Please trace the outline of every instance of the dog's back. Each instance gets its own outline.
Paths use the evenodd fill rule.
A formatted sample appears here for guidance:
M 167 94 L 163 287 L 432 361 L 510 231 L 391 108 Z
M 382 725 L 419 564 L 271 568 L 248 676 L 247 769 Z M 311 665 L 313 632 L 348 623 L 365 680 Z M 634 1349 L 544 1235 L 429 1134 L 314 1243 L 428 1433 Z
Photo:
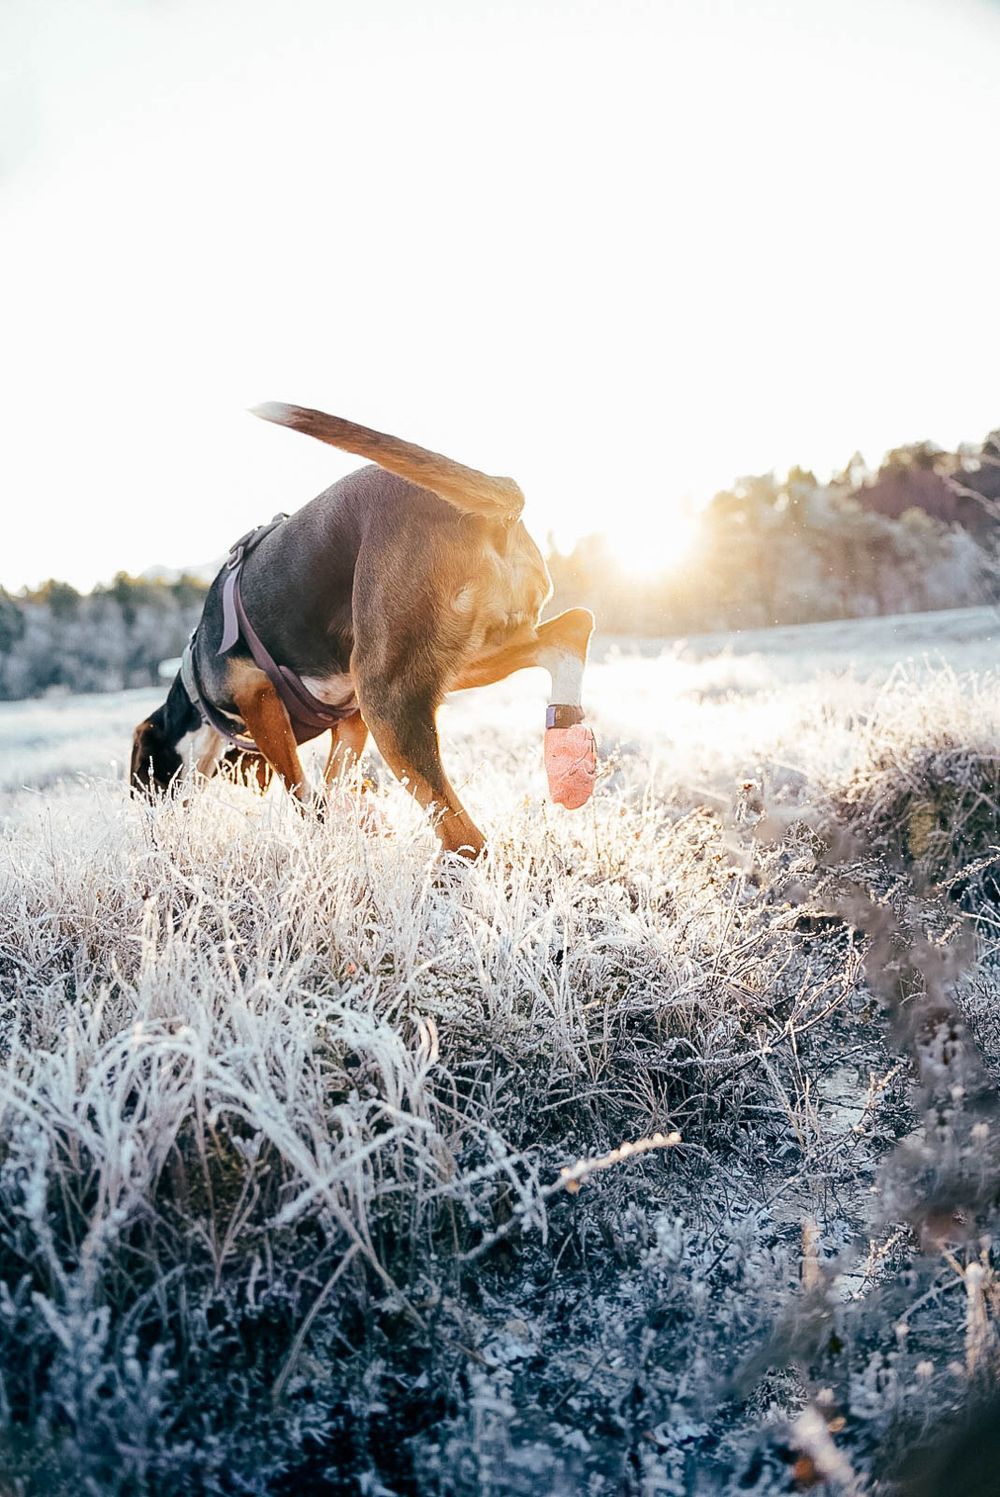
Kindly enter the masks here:
M 324 679 L 348 671 L 354 639 L 354 603 L 357 589 L 365 590 L 367 571 L 377 570 L 379 589 L 417 597 L 426 584 L 440 594 L 442 563 L 452 575 L 444 583 L 459 591 L 466 571 L 476 570 L 484 540 L 497 523 L 460 511 L 425 488 L 373 465 L 349 473 L 285 520 L 256 546 L 245 563 L 241 581 L 244 603 L 258 633 L 268 640 L 273 654 L 301 676 Z M 200 627 L 201 666 L 207 688 L 225 701 L 225 659 L 215 655 L 223 632 L 222 590 L 224 570 L 211 586 Z

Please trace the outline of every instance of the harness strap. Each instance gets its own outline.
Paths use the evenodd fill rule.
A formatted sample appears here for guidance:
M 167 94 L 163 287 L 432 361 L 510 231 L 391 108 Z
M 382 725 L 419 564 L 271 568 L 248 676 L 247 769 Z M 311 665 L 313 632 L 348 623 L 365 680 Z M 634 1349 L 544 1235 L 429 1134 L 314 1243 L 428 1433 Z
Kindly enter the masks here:
M 202 692 L 195 665 L 193 648 L 197 632 L 196 628 L 191 634 L 182 654 L 180 672 L 182 683 L 190 699 L 205 723 L 243 752 L 256 750 L 256 743 L 245 734 L 241 735 L 234 728 L 230 720 L 223 716 L 219 710 L 209 703 Z
M 218 653 L 225 653 L 238 642 L 240 625 L 236 605 L 236 596 L 239 575 L 244 558 L 272 531 L 288 517 L 286 513 L 280 511 L 269 524 L 247 531 L 230 549 L 226 564 L 227 574 L 223 590 L 223 634 Z
M 278 665 L 268 651 L 247 616 L 242 598 L 239 580 L 239 566 L 230 575 L 233 579 L 233 599 L 240 630 L 255 662 L 271 681 L 287 709 L 293 724 L 299 723 L 319 731 L 330 727 L 355 711 L 355 707 L 338 707 L 322 702 L 311 693 L 298 676 L 287 667 Z
M 285 706 L 293 725 L 320 733 L 357 711 L 355 705 L 332 706 L 316 697 L 290 668 L 278 665 L 255 630 L 246 612 L 241 593 L 241 573 L 245 559 L 263 538 L 286 520 L 287 514 L 279 513 L 270 523 L 248 532 L 234 544 L 228 556 L 222 596 L 223 614 L 223 634 L 217 653 L 221 655 L 234 647 L 242 637 L 258 667 L 267 675 Z M 225 731 L 216 720 L 216 709 L 208 709 L 202 695 L 196 704 L 207 721 L 220 732 Z M 234 742 L 241 741 L 229 731 L 225 734 Z M 190 664 L 192 678 L 197 691 L 192 658 Z
M 546 710 L 546 729 L 563 729 L 576 725 L 583 720 L 584 714 L 581 706 L 562 704 L 549 704 Z

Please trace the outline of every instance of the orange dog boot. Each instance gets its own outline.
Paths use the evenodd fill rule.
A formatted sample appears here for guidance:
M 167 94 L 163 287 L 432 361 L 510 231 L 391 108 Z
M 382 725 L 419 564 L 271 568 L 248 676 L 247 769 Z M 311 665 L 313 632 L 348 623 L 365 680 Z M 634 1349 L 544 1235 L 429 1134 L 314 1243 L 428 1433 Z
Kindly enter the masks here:
M 553 706 L 549 708 L 545 736 L 544 756 L 551 799 L 570 810 L 584 805 L 591 797 L 596 779 L 597 765 L 596 742 L 592 730 L 579 720 L 582 715 L 579 708 Z

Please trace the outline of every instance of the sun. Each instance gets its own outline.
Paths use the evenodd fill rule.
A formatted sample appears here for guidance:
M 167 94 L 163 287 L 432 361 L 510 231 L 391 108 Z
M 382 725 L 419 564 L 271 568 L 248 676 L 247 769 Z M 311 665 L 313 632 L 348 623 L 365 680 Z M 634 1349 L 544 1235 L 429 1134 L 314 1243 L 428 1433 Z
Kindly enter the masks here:
M 701 516 L 691 507 L 675 506 L 660 512 L 630 519 L 605 530 L 608 553 L 627 575 L 649 580 L 678 571 L 691 562 L 701 529 Z

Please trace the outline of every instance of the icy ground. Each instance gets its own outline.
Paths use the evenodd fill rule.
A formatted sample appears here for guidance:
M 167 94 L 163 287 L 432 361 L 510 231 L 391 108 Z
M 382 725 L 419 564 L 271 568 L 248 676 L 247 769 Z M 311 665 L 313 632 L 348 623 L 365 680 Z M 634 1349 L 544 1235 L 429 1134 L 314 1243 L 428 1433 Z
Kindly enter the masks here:
M 160 698 L 150 691 L 0 706 L 0 1469 L 11 1492 L 44 1493 L 617 1494 L 942 1491 L 920 1442 L 937 1447 L 998 1373 L 992 1243 L 999 1190 L 994 845 L 1000 841 L 1000 700 L 993 611 L 965 610 L 687 641 L 599 643 L 584 692 L 606 761 L 595 801 L 574 815 L 546 804 L 540 751 L 546 678 L 536 672 L 450 701 L 440 713 L 445 759 L 470 809 L 493 840 L 490 858 L 473 869 L 440 866 L 421 818 L 383 769 L 379 790 L 336 797 L 321 825 L 284 798 L 218 780 L 153 808 L 129 800 L 121 780 L 132 727 Z
M 668 640 L 596 638 L 586 682 L 586 702 L 610 743 L 634 740 L 658 760 L 662 755 L 700 780 L 704 769 L 718 770 L 720 783 L 746 766 L 749 741 L 766 747 L 804 715 L 819 689 L 836 700 L 871 700 L 872 691 L 903 666 L 921 671 L 946 667 L 957 673 L 990 671 L 997 668 L 1000 615 L 994 608 L 974 608 Z M 118 778 L 125 770 L 133 725 L 163 700 L 164 691 L 151 689 L 0 704 L 0 791 L 43 788 L 74 775 Z M 462 733 L 513 727 L 528 734 L 536 730 L 547 684 L 543 672 L 528 671 L 490 688 L 453 696 L 444 709 L 441 729 L 446 740 L 453 721 Z

